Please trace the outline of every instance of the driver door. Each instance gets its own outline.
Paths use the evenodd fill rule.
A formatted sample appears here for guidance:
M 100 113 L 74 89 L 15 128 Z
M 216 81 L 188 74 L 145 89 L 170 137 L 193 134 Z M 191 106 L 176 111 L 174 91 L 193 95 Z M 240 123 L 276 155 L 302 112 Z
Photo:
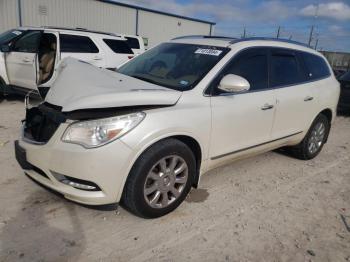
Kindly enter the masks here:
M 266 48 L 249 48 L 235 56 L 219 76 L 213 83 L 213 93 L 211 99 L 212 121 L 212 131 L 210 145 L 210 154 L 211 160 L 218 163 L 234 157 L 238 154 L 262 145 L 271 140 L 271 130 L 273 125 L 276 99 L 274 90 L 269 88 L 268 83 L 268 54 Z M 250 90 L 242 93 L 226 93 L 217 88 L 222 78 L 228 74 L 233 74 L 238 75 L 246 79 L 250 85 Z
M 7 53 L 5 59 L 7 71 L 8 76 L 10 84 L 19 87 L 35 90 L 36 88 L 37 76 L 36 63 L 37 55 L 37 51 L 40 40 L 41 35 L 41 31 L 28 31 L 28 32 L 11 44 L 11 51 Z

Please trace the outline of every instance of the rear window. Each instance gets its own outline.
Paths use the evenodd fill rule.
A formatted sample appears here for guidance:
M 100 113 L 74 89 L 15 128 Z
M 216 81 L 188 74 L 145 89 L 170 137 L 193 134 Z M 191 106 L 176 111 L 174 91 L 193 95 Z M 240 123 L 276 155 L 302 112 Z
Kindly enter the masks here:
M 97 53 L 100 51 L 99 50 L 92 40 L 88 37 L 84 36 L 73 35 L 65 34 L 60 34 L 60 44 L 61 52 L 72 53 Z
M 127 42 L 130 48 L 135 49 L 140 49 L 140 45 L 138 40 L 137 38 L 129 37 L 125 37 L 127 40 Z
M 133 52 L 129 46 L 128 45 L 126 41 L 117 40 L 109 39 L 103 39 L 103 40 L 106 44 L 114 53 L 127 54 L 133 54 Z
M 328 77 L 330 74 L 329 68 L 327 65 L 325 61 L 322 57 L 315 55 L 303 52 L 302 55 L 303 59 L 308 70 L 309 79 L 313 80 Z

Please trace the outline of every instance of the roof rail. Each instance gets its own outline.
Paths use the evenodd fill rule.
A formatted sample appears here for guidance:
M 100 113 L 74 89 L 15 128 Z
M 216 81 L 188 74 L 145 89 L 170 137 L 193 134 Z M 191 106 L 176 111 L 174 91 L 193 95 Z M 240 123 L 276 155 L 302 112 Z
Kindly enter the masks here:
M 74 31 L 87 32 L 91 33 L 102 34 L 114 36 L 118 36 L 116 34 L 108 32 L 99 31 L 91 30 L 84 28 L 79 27 L 75 28 L 63 27 L 47 26 L 42 27 L 45 28 L 50 29 L 65 30 Z
M 298 42 L 293 40 L 277 38 L 269 37 L 250 37 L 248 38 L 243 38 L 232 40 L 230 43 L 232 44 L 240 42 L 249 41 L 261 41 L 259 40 L 266 41 L 272 41 L 288 43 L 294 44 L 306 47 L 311 48 L 310 46 L 304 43 Z
M 188 35 L 186 36 L 182 36 L 174 38 L 171 40 L 186 39 L 203 39 L 207 38 L 210 39 L 214 39 L 231 40 L 235 40 L 238 38 L 223 36 L 218 36 L 202 35 Z

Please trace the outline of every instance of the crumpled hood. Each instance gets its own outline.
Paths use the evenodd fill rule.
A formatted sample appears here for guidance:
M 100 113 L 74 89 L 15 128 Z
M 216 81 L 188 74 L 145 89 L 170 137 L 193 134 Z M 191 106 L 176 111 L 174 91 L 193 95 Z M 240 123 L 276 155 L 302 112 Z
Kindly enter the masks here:
M 45 98 L 46 102 L 62 107 L 62 111 L 67 112 L 82 109 L 111 108 L 114 107 L 139 106 L 148 105 L 175 105 L 182 93 L 182 92 L 166 88 L 143 81 L 121 74 L 104 69 L 101 69 L 81 61 L 71 58 L 66 58 L 60 63 L 55 81 L 48 92 Z

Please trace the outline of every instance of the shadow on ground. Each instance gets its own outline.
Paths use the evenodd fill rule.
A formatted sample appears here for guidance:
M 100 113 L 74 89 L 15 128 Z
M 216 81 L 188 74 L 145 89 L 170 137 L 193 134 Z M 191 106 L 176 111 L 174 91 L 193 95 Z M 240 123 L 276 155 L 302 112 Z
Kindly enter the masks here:
M 52 212 L 52 201 L 56 202 L 60 199 L 54 198 L 49 198 L 46 192 L 38 190 L 26 198 L 17 214 L 7 222 L 0 234 L 1 251 L 0 258 L 1 261 L 17 261 L 21 259 L 28 261 L 76 261 L 85 247 L 86 242 L 82 228 L 74 206 L 69 203 L 64 203 L 60 202 L 58 207 L 67 213 L 60 225 L 50 225 L 47 218 Z

